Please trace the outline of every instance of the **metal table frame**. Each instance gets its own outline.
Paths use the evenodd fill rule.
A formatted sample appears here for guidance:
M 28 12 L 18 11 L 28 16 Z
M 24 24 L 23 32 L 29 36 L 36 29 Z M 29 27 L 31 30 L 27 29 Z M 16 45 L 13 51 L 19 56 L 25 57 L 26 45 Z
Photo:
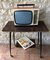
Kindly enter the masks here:
M 38 32 L 38 46 L 40 41 L 40 58 L 42 58 L 42 32 Z M 10 47 L 10 56 L 12 56 L 11 53 L 11 34 L 12 32 L 9 32 L 9 36 L 10 40 L 9 39 Z M 15 44 L 15 33 L 13 32 L 13 36 L 14 46 Z

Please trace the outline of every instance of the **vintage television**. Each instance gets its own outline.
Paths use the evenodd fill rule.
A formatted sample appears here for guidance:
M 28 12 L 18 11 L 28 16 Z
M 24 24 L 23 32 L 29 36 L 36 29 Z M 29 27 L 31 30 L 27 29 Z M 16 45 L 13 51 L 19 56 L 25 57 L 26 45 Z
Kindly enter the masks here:
M 34 25 L 38 25 L 38 21 L 39 15 L 37 10 L 36 9 L 33 14 L 33 11 L 29 10 L 17 10 L 15 11 L 14 12 L 14 25 L 17 26 L 27 26 Z

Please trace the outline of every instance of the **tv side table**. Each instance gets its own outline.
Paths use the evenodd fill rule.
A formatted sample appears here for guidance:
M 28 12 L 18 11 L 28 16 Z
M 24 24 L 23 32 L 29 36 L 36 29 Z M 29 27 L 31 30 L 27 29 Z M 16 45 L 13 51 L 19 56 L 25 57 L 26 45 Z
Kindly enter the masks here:
M 42 59 L 42 32 L 48 32 L 49 31 L 47 27 L 43 21 L 39 21 L 38 25 L 28 26 L 22 27 L 24 26 L 20 27 L 22 26 L 14 26 L 14 22 L 13 21 L 9 21 L 3 29 L 2 31 L 5 32 L 9 32 L 9 36 L 10 40 L 9 39 L 10 51 L 10 56 L 12 56 L 11 53 L 11 33 L 14 32 L 12 33 L 17 32 L 38 32 L 38 42 L 40 39 L 40 56 Z M 14 33 L 13 36 L 14 38 Z M 39 39 L 39 37 L 40 37 L 40 38 Z

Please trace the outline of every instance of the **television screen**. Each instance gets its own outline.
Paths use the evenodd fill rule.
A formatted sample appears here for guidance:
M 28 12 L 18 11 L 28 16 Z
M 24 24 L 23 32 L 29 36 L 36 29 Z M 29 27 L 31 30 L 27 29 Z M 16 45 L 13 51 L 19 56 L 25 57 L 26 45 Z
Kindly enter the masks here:
M 33 18 L 32 14 L 33 16 L 32 11 L 26 10 L 17 10 L 19 11 L 15 11 L 14 14 L 14 19 L 16 24 L 23 25 L 27 25 L 32 23 L 32 16 Z

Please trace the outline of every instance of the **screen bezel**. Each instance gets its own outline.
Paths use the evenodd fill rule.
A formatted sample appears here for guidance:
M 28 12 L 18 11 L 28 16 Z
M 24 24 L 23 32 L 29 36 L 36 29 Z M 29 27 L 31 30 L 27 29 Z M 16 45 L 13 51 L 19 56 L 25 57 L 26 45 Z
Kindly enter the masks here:
M 16 10 L 18 11 L 14 11 L 14 20 L 17 25 L 28 25 L 32 24 L 33 15 L 32 11 L 28 10 Z M 16 23 L 15 14 L 15 12 L 31 12 L 31 23 L 26 24 L 22 24 Z

